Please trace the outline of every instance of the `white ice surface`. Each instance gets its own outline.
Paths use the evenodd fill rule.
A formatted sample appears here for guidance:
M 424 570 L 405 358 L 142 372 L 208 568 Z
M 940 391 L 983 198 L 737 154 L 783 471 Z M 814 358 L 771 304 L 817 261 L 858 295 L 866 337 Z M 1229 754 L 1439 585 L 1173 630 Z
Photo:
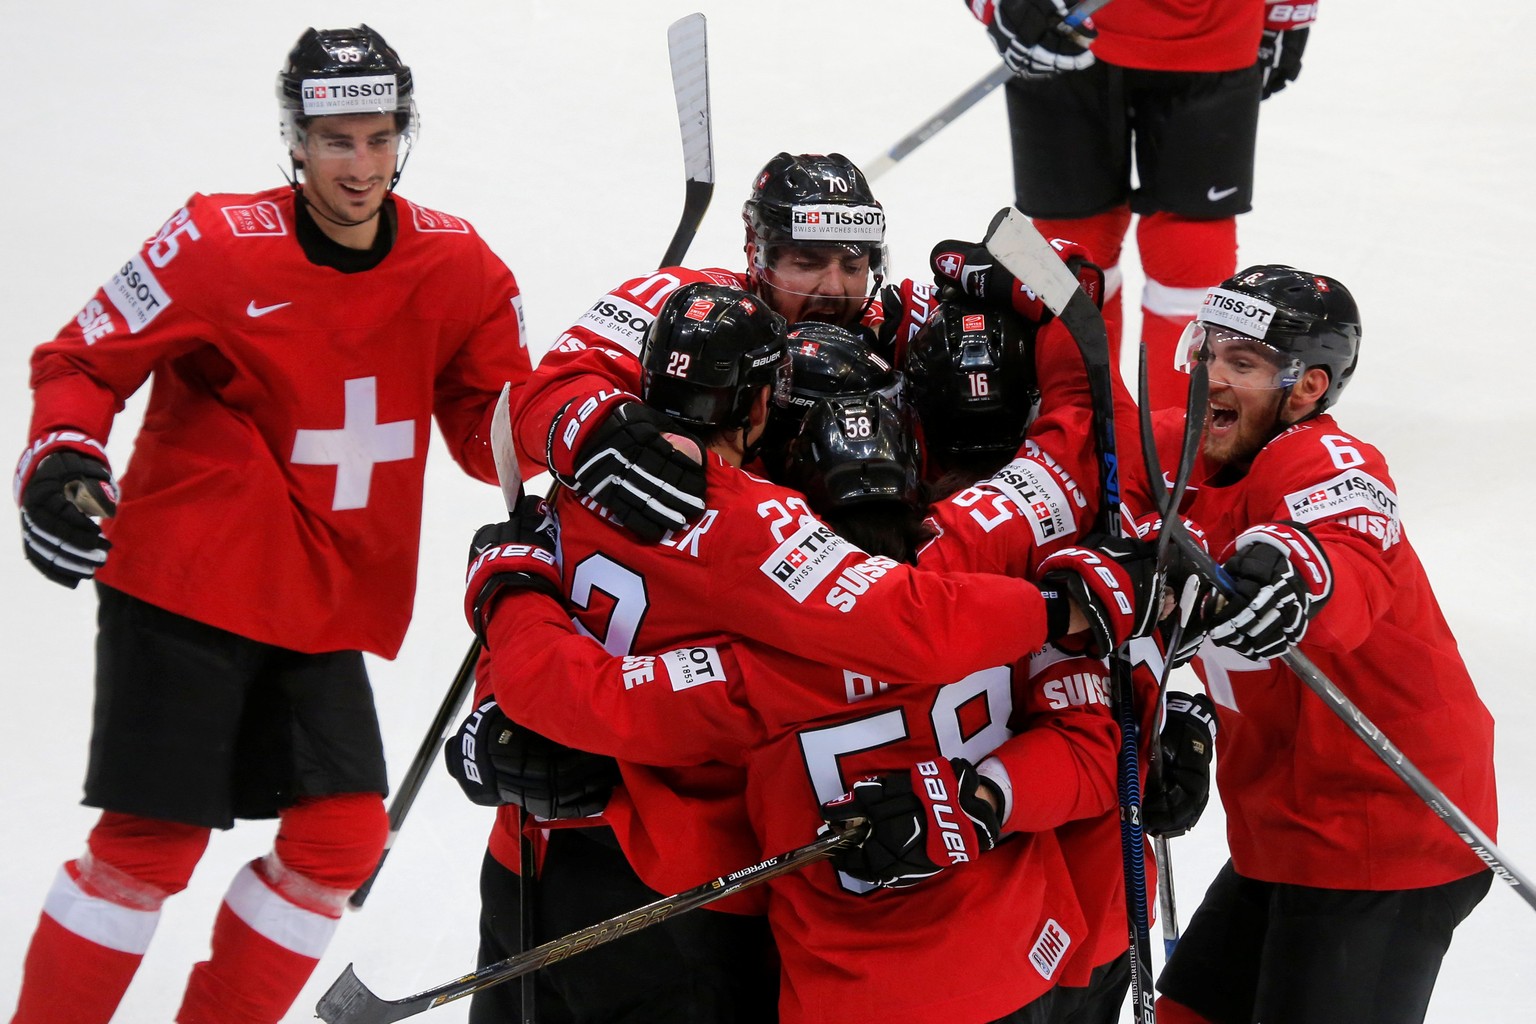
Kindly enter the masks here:
M 398 48 L 416 73 L 424 128 L 401 188 L 413 201 L 468 217 L 520 278 L 537 351 L 607 288 L 655 262 L 673 232 L 682 198 L 682 167 L 665 51 L 666 25 L 698 7 L 679 0 L 422 4 L 276 0 L 256 5 L 5 1 L 0 47 L 12 143 L 0 180 L 11 205 L 0 250 L 0 436 L 20 451 L 28 422 L 27 358 L 192 191 L 251 191 L 281 182 L 272 84 L 282 58 L 303 27 L 372 23 Z M 1338 413 L 1344 425 L 1387 451 L 1408 527 L 1498 726 L 1503 850 L 1527 873 L 1536 872 L 1536 703 L 1528 683 L 1536 601 L 1527 515 L 1536 496 L 1526 446 L 1536 434 L 1531 310 L 1536 71 L 1528 47 L 1536 16 L 1514 0 L 1468 6 L 1402 1 L 1324 5 L 1299 82 L 1264 106 L 1255 208 L 1241 223 L 1241 260 L 1290 263 L 1340 277 L 1357 295 L 1367 328 L 1362 368 Z M 689 256 L 694 265 L 741 265 L 739 206 L 757 169 L 777 151 L 842 151 L 858 162 L 875 156 L 980 76 L 996 61 L 984 33 L 953 0 L 731 2 L 708 4 L 718 172 L 716 201 Z M 10 666 L 0 678 L 0 1013 L 13 1007 L 26 943 L 57 865 L 78 853 L 95 813 L 78 805 L 89 719 L 94 600 L 42 581 L 13 550 L 0 564 L 0 643 Z M 308 1020 L 316 998 L 349 960 L 382 996 L 402 997 L 473 967 L 477 872 L 490 813 L 466 804 L 443 773 L 433 772 L 366 910 L 349 917 L 288 1021 Z M 464 478 L 438 447 L 430 473 L 416 622 L 399 659 L 371 664 L 394 780 L 400 778 L 470 639 L 458 607 L 463 554 L 472 529 L 498 515 L 499 494 Z M 930 245 L 944 237 L 976 238 L 1012 194 L 1003 103 L 995 94 L 880 180 L 897 272 L 922 278 Z M 1430 1013 L 1436 1023 L 1529 1021 L 1536 914 L 1498 883 L 1455 938 Z M 168 903 L 159 933 L 118 1017 L 129 1024 L 170 1020 L 190 964 L 203 957 L 215 906 L 235 869 L 270 848 L 271 824 L 250 822 L 216 837 L 188 892 Z M 1187 916 L 1225 853 L 1218 808 L 1195 833 L 1174 843 L 1181 905 Z M 109 448 L 122 465 L 141 405 L 130 403 Z M 463 1002 L 432 1012 L 436 1021 L 464 1020 Z M 1140 280 L 1131 253 L 1124 263 L 1133 296 Z

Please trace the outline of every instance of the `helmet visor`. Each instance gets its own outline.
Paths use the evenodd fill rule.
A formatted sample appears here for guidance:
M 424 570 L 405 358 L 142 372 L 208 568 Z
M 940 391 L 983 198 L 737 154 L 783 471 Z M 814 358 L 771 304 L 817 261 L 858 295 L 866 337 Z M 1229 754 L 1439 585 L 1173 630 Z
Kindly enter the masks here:
M 1193 320 L 1185 329 L 1175 350 L 1175 367 L 1183 372 L 1189 373 L 1198 361 L 1208 364 L 1211 382 L 1252 390 L 1270 390 L 1290 387 L 1298 380 L 1303 368 L 1299 359 L 1239 331 Z

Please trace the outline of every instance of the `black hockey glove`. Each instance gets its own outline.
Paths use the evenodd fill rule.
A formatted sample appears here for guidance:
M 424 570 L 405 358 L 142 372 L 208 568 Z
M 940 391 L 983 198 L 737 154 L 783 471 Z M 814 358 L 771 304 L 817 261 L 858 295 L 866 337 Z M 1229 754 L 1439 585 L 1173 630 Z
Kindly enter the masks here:
M 985 5 L 990 9 L 990 19 L 984 10 L 979 16 L 986 25 L 988 33 L 1004 62 L 1014 73 L 1026 77 L 1043 77 L 1067 71 L 1083 70 L 1095 61 L 1088 47 L 1097 34 L 1090 21 L 1075 29 L 1068 29 L 1064 22 L 1069 12 L 1066 0 L 996 0 Z M 978 9 L 968 2 L 974 13 Z
M 1027 283 L 1016 278 L 992 256 L 983 243 L 946 239 L 937 244 L 931 252 L 930 261 L 941 298 L 951 297 L 957 292 L 979 300 L 991 309 L 1015 312 L 1031 323 L 1043 324 L 1053 315 Z M 1103 271 L 1090 260 L 1087 249 L 1075 242 L 1051 238 L 1050 243 L 1078 280 L 1080 286 L 1096 304 L 1102 306 L 1104 290 Z M 1006 213 L 1006 208 L 995 217 L 993 223 Z
M 646 541 L 655 543 L 668 531 L 680 530 L 704 513 L 705 472 L 701 462 L 672 444 L 666 434 L 681 434 L 681 428 L 667 416 L 643 404 L 633 396 L 616 392 L 590 399 L 574 399 L 563 408 L 552 425 L 546 452 L 549 466 L 556 479 L 579 494 L 599 502 L 618 522 Z
M 110 469 L 103 461 L 72 448 L 55 447 L 51 450 L 46 446 L 28 451 L 37 460 L 35 464 L 24 454 L 19 475 L 22 536 L 25 557 L 48 579 L 73 589 L 81 581 L 93 578 L 95 571 L 104 563 L 111 546 L 92 516 L 109 517 L 116 513 L 118 491 Z
M 855 783 L 850 792 L 821 806 L 822 817 L 830 823 L 864 817 L 871 827 L 867 838 L 860 846 L 843 849 L 833 856 L 836 867 L 855 878 L 887 888 L 902 888 L 914 885 L 949 867 L 972 860 L 997 844 L 1001 829 L 998 813 L 978 791 L 978 787 L 995 785 L 983 779 L 968 760 L 939 758 L 914 764 L 910 770 L 868 777 Z
M 1212 615 L 1208 639 L 1249 659 L 1260 660 L 1279 657 L 1303 638 L 1311 618 L 1328 602 L 1333 584 L 1330 562 L 1308 529 L 1296 522 L 1277 522 L 1251 527 L 1233 540 L 1233 552 L 1222 565 L 1231 579 L 1235 593 L 1221 602 Z
M 615 759 L 566 747 L 510 720 L 490 698 L 466 718 L 455 735 L 446 740 L 444 752 L 447 769 L 471 801 L 482 806 L 515 805 L 542 819 L 581 818 L 603 811 L 620 776 Z
M 1088 652 L 1096 657 L 1105 657 L 1122 644 L 1135 637 L 1149 634 L 1162 607 L 1162 588 L 1156 568 L 1155 548 L 1151 543 L 1132 537 L 1110 539 L 1097 538 L 1053 552 L 1039 564 L 1039 585 L 1047 603 L 1048 639 L 1055 642 L 1068 634 L 1070 614 L 1069 601 L 1077 605 L 1088 619 Z
M 514 516 L 505 522 L 483 526 L 476 533 L 470 546 L 464 602 L 465 617 L 482 642 L 486 643 L 486 623 L 495 597 L 508 588 L 533 589 L 559 600 L 563 594 L 561 576 L 557 561 L 558 525 L 545 500 L 535 495 L 527 495 L 522 499 Z
M 1210 786 L 1210 767 L 1213 756 L 1217 724 L 1213 704 L 1205 694 L 1169 693 L 1165 721 L 1160 736 L 1160 771 L 1151 775 L 1142 804 L 1142 820 L 1146 832 L 1154 836 L 1173 837 L 1183 834 L 1196 824 L 1208 801 Z

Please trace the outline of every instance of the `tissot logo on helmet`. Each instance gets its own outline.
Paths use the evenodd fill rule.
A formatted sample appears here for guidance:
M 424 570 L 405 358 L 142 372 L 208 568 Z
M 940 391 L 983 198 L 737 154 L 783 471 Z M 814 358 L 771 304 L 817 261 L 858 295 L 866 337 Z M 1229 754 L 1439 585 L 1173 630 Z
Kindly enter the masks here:
M 370 112 L 393 112 L 397 106 L 397 85 L 395 75 L 330 79 L 304 79 L 301 91 L 304 115 L 315 116 Z
M 851 206 L 825 204 L 794 207 L 791 212 L 791 236 L 797 240 L 830 240 L 844 242 L 879 242 L 883 239 L 885 220 L 883 210 L 873 206 Z
M 1263 339 L 1275 317 L 1276 306 L 1250 296 L 1213 287 L 1207 294 L 1198 318 L 1202 322 L 1231 328 L 1254 338 Z

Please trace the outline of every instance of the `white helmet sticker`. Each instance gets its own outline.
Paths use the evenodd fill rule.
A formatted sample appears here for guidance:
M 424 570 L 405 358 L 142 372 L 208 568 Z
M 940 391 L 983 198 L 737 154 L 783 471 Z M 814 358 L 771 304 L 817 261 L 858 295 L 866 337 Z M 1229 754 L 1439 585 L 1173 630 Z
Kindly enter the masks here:
M 323 79 L 304 79 L 302 85 L 303 113 L 308 116 L 320 116 L 376 112 L 392 112 L 398 109 L 396 75 L 379 75 Z
M 1208 291 L 1197 317 L 1199 322 L 1230 328 L 1257 339 L 1263 339 L 1274 320 L 1277 307 L 1263 300 L 1214 286 Z
M 791 211 L 791 236 L 794 240 L 879 243 L 883 240 L 885 219 L 882 208 L 866 205 L 818 204 L 794 206 Z

